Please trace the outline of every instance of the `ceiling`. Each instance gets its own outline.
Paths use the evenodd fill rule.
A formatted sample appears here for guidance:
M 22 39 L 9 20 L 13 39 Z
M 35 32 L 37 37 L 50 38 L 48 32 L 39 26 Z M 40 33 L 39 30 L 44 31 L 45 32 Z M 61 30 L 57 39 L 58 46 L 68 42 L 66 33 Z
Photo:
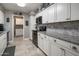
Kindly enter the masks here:
M 25 7 L 20 7 L 15 3 L 1 3 L 1 5 L 7 10 L 14 11 L 18 12 L 16 11 L 21 12 L 28 13 L 32 11 L 34 11 L 39 8 L 42 4 L 43 3 L 27 3 Z

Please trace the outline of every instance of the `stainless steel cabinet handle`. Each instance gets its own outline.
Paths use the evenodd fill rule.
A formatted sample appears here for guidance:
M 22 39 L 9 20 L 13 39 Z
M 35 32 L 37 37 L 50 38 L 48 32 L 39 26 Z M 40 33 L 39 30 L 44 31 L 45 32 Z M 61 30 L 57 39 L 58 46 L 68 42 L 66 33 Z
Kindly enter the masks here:
M 63 50 L 65 49 L 61 48 L 59 49 Z
M 65 55 L 65 49 L 61 48 L 59 48 L 63 51 L 63 55 Z
M 78 52 L 77 47 L 73 46 L 72 49 L 77 53 L 79 53 L 79 50 Z
M 46 36 L 45 37 L 46 39 Z
M 66 18 L 66 20 L 70 20 L 70 18 Z
M 78 49 L 74 46 L 73 45 L 72 49 L 76 50 Z
M 41 39 L 43 39 L 42 37 Z
M 56 42 L 56 40 L 53 41 Z

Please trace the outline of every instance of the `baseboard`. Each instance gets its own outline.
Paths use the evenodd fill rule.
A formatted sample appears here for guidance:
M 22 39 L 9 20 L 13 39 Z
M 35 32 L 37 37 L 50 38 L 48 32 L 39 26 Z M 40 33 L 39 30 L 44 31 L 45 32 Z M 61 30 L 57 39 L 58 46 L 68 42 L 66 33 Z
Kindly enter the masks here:
M 25 38 L 22 40 L 29 40 L 31 38 Z
M 14 41 L 13 40 L 9 41 L 9 44 L 7 45 L 12 44 L 13 44 Z
M 32 39 L 29 38 L 29 40 L 33 41 L 32 40 Z
M 46 55 L 44 56 L 48 56 L 39 46 L 37 47 Z

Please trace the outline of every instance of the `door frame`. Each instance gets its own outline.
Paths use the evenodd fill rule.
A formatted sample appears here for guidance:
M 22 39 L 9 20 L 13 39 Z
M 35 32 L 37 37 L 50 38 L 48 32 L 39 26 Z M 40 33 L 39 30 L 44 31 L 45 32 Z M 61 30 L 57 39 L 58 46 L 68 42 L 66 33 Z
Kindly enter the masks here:
M 22 18 L 22 21 L 23 21 L 23 16 L 14 16 L 14 37 L 18 37 L 16 36 L 16 28 L 15 27 L 18 26 L 16 25 L 16 18 Z M 22 26 L 24 25 L 22 24 Z M 22 28 L 23 29 L 23 27 Z M 22 34 L 23 34 L 23 33 Z M 23 35 L 22 35 L 23 36 Z
M 19 16 L 23 17 L 23 40 L 24 38 L 24 26 L 25 22 L 24 21 L 25 19 L 23 15 L 12 15 L 12 43 L 14 40 L 14 36 L 15 38 L 14 33 L 14 18 L 15 16 Z

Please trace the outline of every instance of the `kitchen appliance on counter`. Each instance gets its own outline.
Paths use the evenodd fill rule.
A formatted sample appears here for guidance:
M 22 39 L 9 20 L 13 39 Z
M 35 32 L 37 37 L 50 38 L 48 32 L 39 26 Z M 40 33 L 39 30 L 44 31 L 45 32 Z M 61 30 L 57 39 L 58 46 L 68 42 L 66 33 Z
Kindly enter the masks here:
M 47 27 L 44 25 L 40 26 L 36 29 L 39 31 L 46 31 Z
M 38 41 L 37 30 L 32 30 L 32 42 L 37 48 L 38 46 Z

